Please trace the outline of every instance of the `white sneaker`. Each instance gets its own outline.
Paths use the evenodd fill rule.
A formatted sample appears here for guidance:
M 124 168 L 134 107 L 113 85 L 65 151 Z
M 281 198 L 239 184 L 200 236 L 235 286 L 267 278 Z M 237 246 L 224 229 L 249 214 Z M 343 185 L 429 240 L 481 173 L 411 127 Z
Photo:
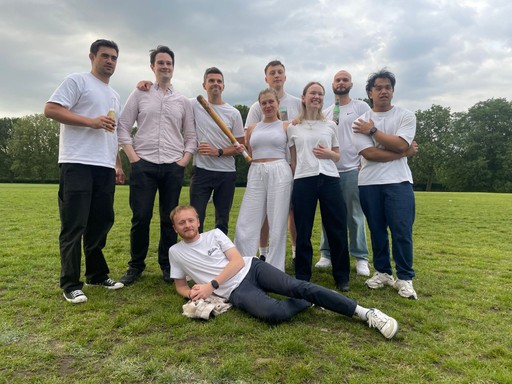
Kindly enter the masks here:
M 327 258 L 323 256 L 321 256 L 320 259 L 315 265 L 316 268 L 327 268 L 332 267 L 331 260 L 330 258 Z
M 394 337 L 398 330 L 398 322 L 393 318 L 385 314 L 379 310 L 374 308 L 370 308 L 366 315 L 369 327 L 373 327 L 378 329 L 385 338 L 390 339 Z
M 356 264 L 356 271 L 357 275 L 362 276 L 370 276 L 370 271 L 368 261 L 364 259 L 357 259 Z
M 417 295 L 413 287 L 412 280 L 403 280 L 397 279 L 395 283 L 395 287 L 398 291 L 398 293 L 400 296 L 405 298 L 417 300 Z
M 394 280 L 393 276 L 390 275 L 386 273 L 375 272 L 373 276 L 369 279 L 366 280 L 365 283 L 368 287 L 368 288 L 375 289 L 382 288 L 386 285 L 388 285 L 394 287 L 395 280 Z

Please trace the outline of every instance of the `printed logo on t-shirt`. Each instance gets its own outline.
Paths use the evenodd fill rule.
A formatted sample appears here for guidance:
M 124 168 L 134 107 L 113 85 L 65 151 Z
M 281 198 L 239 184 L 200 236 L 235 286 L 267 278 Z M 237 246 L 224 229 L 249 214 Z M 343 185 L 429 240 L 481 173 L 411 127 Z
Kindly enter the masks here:
M 211 256 L 218 248 L 216 247 L 214 247 L 209 250 L 208 251 L 208 256 Z

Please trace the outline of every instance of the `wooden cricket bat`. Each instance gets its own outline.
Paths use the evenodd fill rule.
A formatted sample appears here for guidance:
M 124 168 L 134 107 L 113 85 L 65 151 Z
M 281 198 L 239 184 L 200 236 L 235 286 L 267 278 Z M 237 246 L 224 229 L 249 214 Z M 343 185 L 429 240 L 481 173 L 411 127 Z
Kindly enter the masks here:
M 198 101 L 201 105 L 212 118 L 234 146 L 238 146 L 240 145 L 234 136 L 229 128 L 223 120 L 209 104 L 207 100 L 201 95 L 198 95 L 197 98 Z M 247 162 L 251 162 L 252 158 L 249 155 L 245 149 L 242 154 Z

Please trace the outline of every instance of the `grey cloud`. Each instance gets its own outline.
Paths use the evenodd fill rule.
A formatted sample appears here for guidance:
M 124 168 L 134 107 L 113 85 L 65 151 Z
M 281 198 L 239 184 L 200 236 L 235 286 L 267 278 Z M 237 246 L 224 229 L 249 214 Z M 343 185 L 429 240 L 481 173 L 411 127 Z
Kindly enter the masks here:
M 217 65 L 226 75 L 225 99 L 230 103 L 250 105 L 265 86 L 263 69 L 268 60 L 279 59 L 285 63 L 287 70 L 286 91 L 298 95 L 309 80 L 319 80 L 328 90 L 334 73 L 343 67 L 352 73 L 354 82 L 353 97 L 364 98 L 364 84 L 368 74 L 385 66 L 396 73 L 398 81 L 395 101 L 412 110 L 429 108 L 432 103 L 442 103 L 456 111 L 466 109 L 478 101 L 493 97 L 508 97 L 511 83 L 509 74 L 512 69 L 512 24 L 508 21 L 512 8 L 506 0 L 419 0 L 415 1 L 387 0 L 378 2 L 367 0 L 344 2 L 337 0 L 265 0 L 250 2 L 231 0 L 216 2 L 209 0 L 140 1 L 130 0 L 119 2 L 101 1 L 3 0 L 0 18 L 0 47 L 2 54 L 0 65 L 0 116 L 17 116 L 40 112 L 49 96 L 68 73 L 90 70 L 88 49 L 91 42 L 100 37 L 115 40 L 120 46 L 120 61 L 111 82 L 125 100 L 139 80 L 154 78 L 149 66 L 148 51 L 160 44 L 168 45 L 176 52 L 176 67 L 173 82 L 178 90 L 190 97 L 204 92 L 201 86 L 203 72 L 208 66 Z M 477 88 L 472 80 L 481 79 Z

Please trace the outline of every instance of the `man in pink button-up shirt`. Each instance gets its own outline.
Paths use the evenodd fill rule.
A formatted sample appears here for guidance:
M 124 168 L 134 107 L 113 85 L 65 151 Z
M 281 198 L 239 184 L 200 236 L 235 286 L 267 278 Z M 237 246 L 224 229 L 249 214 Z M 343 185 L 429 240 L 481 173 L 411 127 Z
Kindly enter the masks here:
M 119 120 L 118 133 L 119 141 L 131 164 L 130 189 L 130 206 L 133 212 L 130 239 L 131 256 L 128 271 L 120 280 L 126 285 L 131 285 L 139 278 L 145 268 L 145 260 L 149 245 L 150 224 L 157 190 L 159 194 L 160 240 L 158 250 L 158 260 L 165 282 L 171 282 L 168 249 L 177 242 L 177 235 L 173 229 L 169 216 L 170 211 L 178 204 L 184 176 L 184 170 L 197 148 L 197 142 L 192 105 L 188 98 L 176 92 L 171 83 L 174 67 L 174 54 L 168 47 L 159 46 L 150 53 L 151 70 L 155 73 L 156 81 L 147 92 L 135 89 L 129 97 Z M 137 132 L 132 136 L 132 128 L 137 122 Z

